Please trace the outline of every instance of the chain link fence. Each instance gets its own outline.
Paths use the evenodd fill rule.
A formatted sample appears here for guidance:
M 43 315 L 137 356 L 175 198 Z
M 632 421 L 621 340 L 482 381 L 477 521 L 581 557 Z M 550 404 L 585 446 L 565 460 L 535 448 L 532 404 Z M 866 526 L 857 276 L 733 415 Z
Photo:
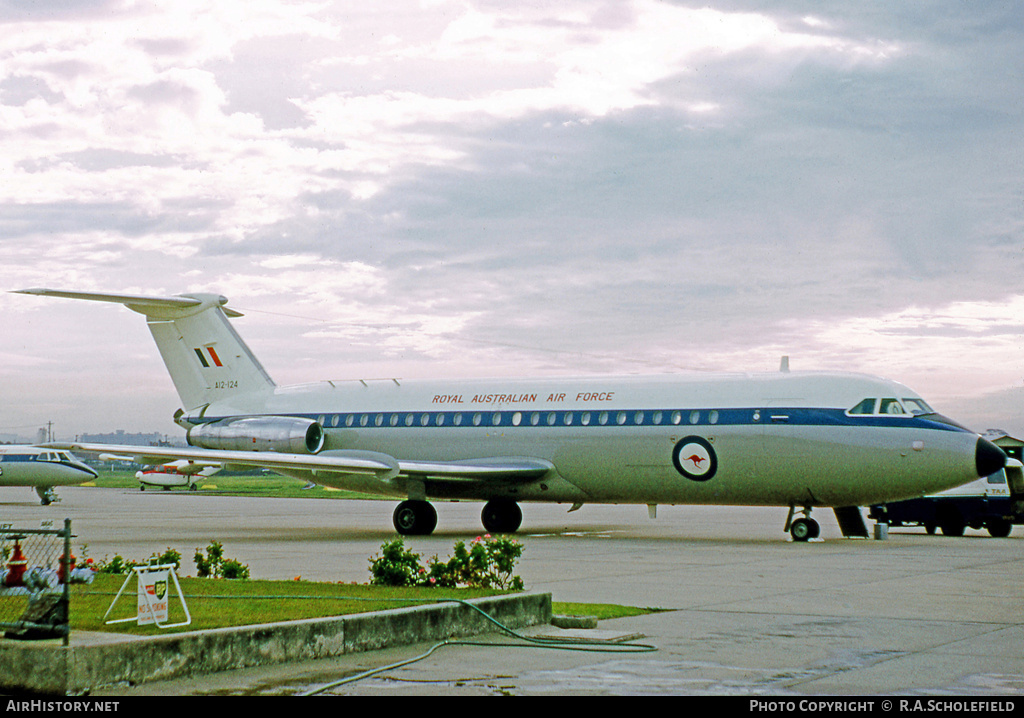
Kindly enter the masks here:
M 22 529 L 9 524 L 0 524 L 0 628 L 7 638 L 28 640 L 60 637 L 67 646 L 69 639 L 69 585 L 74 579 L 74 568 L 65 557 L 71 556 L 71 520 L 66 518 L 63 529 Z

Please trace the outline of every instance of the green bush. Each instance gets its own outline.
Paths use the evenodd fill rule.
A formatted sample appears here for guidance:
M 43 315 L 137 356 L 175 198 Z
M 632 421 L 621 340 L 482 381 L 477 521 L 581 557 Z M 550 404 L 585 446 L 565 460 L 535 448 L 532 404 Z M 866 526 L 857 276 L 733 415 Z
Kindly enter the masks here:
M 101 561 L 93 562 L 87 556 L 87 548 L 83 547 L 82 551 L 83 559 L 79 565 L 88 565 L 98 573 L 117 574 L 128 574 L 134 567 L 145 566 L 151 564 L 173 564 L 176 570 L 180 568 L 181 562 L 181 553 L 169 547 L 165 552 L 159 555 L 154 552 L 148 560 L 138 561 L 123 558 L 119 553 L 109 560 L 105 557 Z
M 196 564 L 198 577 L 237 579 L 249 579 L 249 567 L 233 559 L 224 559 L 223 544 L 213 539 L 203 555 L 201 550 L 197 548 L 193 557 Z
M 514 574 L 515 564 L 522 554 L 523 544 L 507 536 L 493 538 L 487 535 L 473 540 L 468 547 L 461 540 L 454 545 L 452 557 L 443 562 L 435 556 L 430 559 L 426 567 L 421 566 L 419 555 L 406 549 L 402 537 L 382 545 L 380 554 L 370 560 L 371 584 L 394 586 L 432 586 L 450 588 L 461 586 L 469 587 L 520 591 L 524 588 L 522 579 Z
M 398 538 L 381 546 L 381 554 L 370 560 L 370 569 L 372 576 L 371 583 L 375 585 L 396 586 L 409 586 L 420 585 L 426 572 L 421 565 L 419 555 L 406 550 L 402 539 Z

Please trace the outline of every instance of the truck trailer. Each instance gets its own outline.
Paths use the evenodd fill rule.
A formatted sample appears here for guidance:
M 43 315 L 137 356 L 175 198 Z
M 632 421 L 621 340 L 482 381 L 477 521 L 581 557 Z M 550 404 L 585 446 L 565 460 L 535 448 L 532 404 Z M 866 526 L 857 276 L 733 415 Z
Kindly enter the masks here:
M 923 526 L 930 535 L 938 529 L 946 536 L 962 536 L 966 528 L 986 529 L 991 536 L 1001 538 L 1009 536 L 1014 525 L 1024 524 L 1024 465 L 1016 459 L 1008 459 L 1005 467 L 996 473 L 938 494 L 896 502 L 871 506 L 868 517 L 890 527 Z

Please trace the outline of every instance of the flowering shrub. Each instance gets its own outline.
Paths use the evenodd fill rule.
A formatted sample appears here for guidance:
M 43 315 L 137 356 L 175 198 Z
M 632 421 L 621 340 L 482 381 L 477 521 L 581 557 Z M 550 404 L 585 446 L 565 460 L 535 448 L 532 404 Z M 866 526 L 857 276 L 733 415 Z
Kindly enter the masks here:
M 146 561 L 137 561 L 124 558 L 117 553 L 112 559 L 105 558 L 95 563 L 92 558 L 87 556 L 87 547 L 83 547 L 82 553 L 85 557 L 84 562 L 90 568 L 98 573 L 119 574 L 128 574 L 135 567 L 148 565 L 152 563 L 161 564 L 174 564 L 176 570 L 181 566 L 181 553 L 169 547 L 165 552 L 159 555 L 155 553 Z
M 515 564 L 522 554 L 523 544 L 507 536 L 493 538 L 489 535 L 475 538 L 468 547 L 461 540 L 454 545 L 453 555 L 445 562 L 440 561 L 437 556 L 432 557 L 425 568 L 420 564 L 420 556 L 406 549 L 402 537 L 381 546 L 381 554 L 370 560 L 371 583 L 377 585 L 402 586 L 432 586 L 452 588 L 460 586 L 520 591 L 524 588 L 522 579 L 514 574 Z

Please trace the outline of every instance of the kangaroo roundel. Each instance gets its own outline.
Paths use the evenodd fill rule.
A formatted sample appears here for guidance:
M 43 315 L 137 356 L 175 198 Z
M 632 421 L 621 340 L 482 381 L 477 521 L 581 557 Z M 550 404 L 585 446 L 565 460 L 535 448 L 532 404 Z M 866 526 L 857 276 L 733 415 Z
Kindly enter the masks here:
M 677 470 L 684 476 L 695 481 L 706 481 L 711 479 L 717 471 L 717 456 L 709 441 L 697 436 L 690 436 L 680 440 L 675 446 L 673 452 L 673 462 Z

